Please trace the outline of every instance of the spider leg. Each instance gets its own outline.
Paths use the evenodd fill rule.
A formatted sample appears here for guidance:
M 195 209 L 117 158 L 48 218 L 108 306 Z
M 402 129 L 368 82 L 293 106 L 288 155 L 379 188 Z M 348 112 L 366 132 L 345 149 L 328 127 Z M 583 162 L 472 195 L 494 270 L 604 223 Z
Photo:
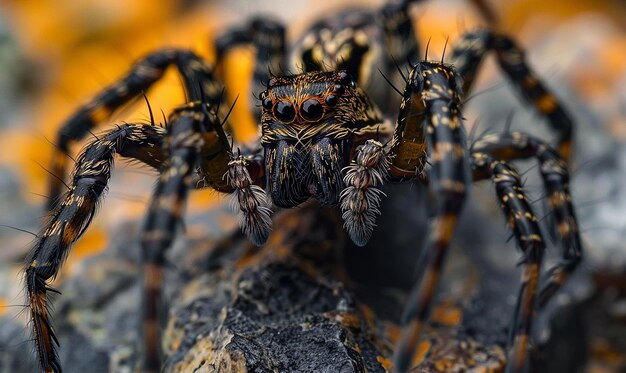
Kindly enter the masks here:
M 286 43 L 286 31 L 284 26 L 279 22 L 267 17 L 256 17 L 248 22 L 245 26 L 230 29 L 221 35 L 215 40 L 215 44 L 217 55 L 217 67 L 224 75 L 224 58 L 227 53 L 234 48 L 241 46 L 254 46 L 256 49 L 256 60 L 253 81 L 253 87 L 251 99 L 253 103 L 254 113 L 257 119 L 260 118 L 261 109 L 256 106 L 257 100 L 254 96 L 265 90 L 268 80 L 274 75 L 280 75 L 285 67 Z
M 538 221 L 533 212 L 523 191 L 519 175 L 511 166 L 485 153 L 474 152 L 471 158 L 471 165 L 475 181 L 491 178 L 495 185 L 497 195 L 501 202 L 501 207 L 507 218 L 516 238 L 517 243 L 523 253 L 521 283 L 513 324 L 509 337 L 509 350 L 507 368 L 506 372 L 524 372 L 528 357 L 529 337 L 535 306 L 540 270 L 545 244 L 541 234 Z
M 381 195 L 385 195 L 377 186 L 381 185 L 386 178 L 391 160 L 384 147 L 379 141 L 367 140 L 367 142 L 357 148 L 355 159 L 345 170 L 344 181 L 346 188 L 341 192 L 340 199 L 344 225 L 352 240 L 356 245 L 363 246 L 368 242 L 375 225 L 375 219 L 380 213 L 379 208 Z M 386 59 L 385 71 L 389 76 L 389 83 L 395 86 L 407 85 L 406 75 L 413 67 L 411 63 L 419 58 L 419 48 L 412 21 L 409 14 L 409 5 L 420 1 L 407 0 L 398 3 L 392 2 L 386 3 L 381 10 L 381 16 L 386 49 L 386 54 L 391 55 L 392 59 Z M 425 144 L 417 156 L 420 162 L 418 168 L 422 168 L 425 155 Z M 404 145 L 422 147 L 423 141 L 416 140 Z M 422 129 L 418 126 L 409 126 L 411 131 L 421 133 Z M 412 122 L 414 111 L 402 116 L 404 122 L 409 115 Z M 403 105 L 407 105 L 410 101 L 410 92 L 405 100 Z M 397 106 L 394 94 L 389 101 Z M 407 176 L 414 176 L 414 170 L 410 170 Z M 303 55 L 303 62 L 307 64 L 307 59 Z M 316 65 L 312 61 L 308 60 L 310 65 Z M 417 138 L 424 139 L 420 133 Z
M 414 62 L 419 60 L 419 46 L 412 20 L 409 13 L 409 8 L 412 3 L 416 3 L 421 1 L 415 1 L 406 0 L 401 2 L 388 2 L 381 8 L 383 32 L 385 40 L 383 44 L 387 47 L 387 52 L 392 58 L 385 70 L 389 74 L 391 83 L 400 87 L 406 84 L 406 80 L 403 74 L 408 74 Z
M 488 29 L 478 29 L 465 35 L 455 43 L 450 61 L 461 75 L 464 81 L 463 92 L 468 93 L 473 84 L 476 73 L 486 53 L 492 50 L 496 52 L 497 61 L 508 77 L 527 101 L 531 104 L 543 115 L 547 118 L 552 128 L 558 133 L 558 149 L 561 156 L 568 162 L 571 157 L 571 145 L 573 133 L 573 123 L 569 115 L 556 98 L 544 85 L 532 70 L 528 67 L 522 49 L 509 37 Z
M 46 282 L 56 276 L 71 246 L 88 227 L 109 179 L 115 154 L 138 160 L 162 171 L 150 206 L 142 241 L 142 255 L 146 264 L 144 273 L 145 305 L 144 345 L 146 350 L 148 368 L 158 366 L 157 307 L 159 303 L 164 252 L 172 242 L 196 164 L 205 184 L 221 192 L 235 193 L 248 199 L 239 198 L 240 207 L 245 216 L 255 218 L 256 228 L 249 233 L 256 242 L 265 241 L 271 221 L 265 195 L 256 184 L 262 176 L 262 164 L 255 159 L 234 159 L 224 132 L 215 112 L 210 110 L 208 104 L 193 102 L 175 110 L 169 119 L 167 128 L 128 124 L 121 126 L 89 144 L 78 160 L 71 185 L 62 202 L 53 212 L 29 258 L 29 265 L 26 269 L 26 281 L 34 332 L 42 370 L 55 373 L 61 371 L 55 347 L 58 343 L 48 316 L 47 291 L 55 291 Z M 224 181 L 226 173 L 237 175 Z
M 177 226 L 181 219 L 184 203 L 191 187 L 194 165 L 199 164 L 198 170 L 206 185 L 224 193 L 234 193 L 236 198 L 235 203 L 242 212 L 241 225 L 244 232 L 254 244 L 260 245 L 264 243 L 270 231 L 271 223 L 269 200 L 262 188 L 254 184 L 260 182 L 262 175 L 262 160 L 242 156 L 234 157 L 221 124 L 214 113 L 209 111 L 204 103 L 195 102 L 185 105 L 173 113 L 169 120 L 171 124 L 164 144 L 165 160 L 157 185 L 149 206 L 148 215 L 142 238 L 142 250 L 144 265 L 144 344 L 145 352 L 144 368 L 148 371 L 160 371 L 159 344 L 159 307 L 161 303 L 161 293 L 165 252 L 171 245 L 176 233 Z
M 170 115 L 168 131 L 163 149 L 165 156 L 159 179 L 149 205 L 147 219 L 143 230 L 141 244 L 143 266 L 143 287 L 144 291 L 143 326 L 144 367 L 146 371 L 155 372 L 160 370 L 159 347 L 159 324 L 158 309 L 161 302 L 162 275 L 166 249 L 170 247 L 175 236 L 178 223 L 180 222 L 191 181 L 193 171 L 207 139 L 208 128 L 216 122 L 210 123 L 208 111 L 198 108 L 203 105 L 191 103 Z
M 52 213 L 29 257 L 25 277 L 32 324 L 41 368 L 45 372 L 62 372 L 55 347 L 58 343 L 49 317 L 47 292 L 57 292 L 47 282 L 56 276 L 73 243 L 80 237 L 90 223 L 100 199 L 106 188 L 115 154 L 135 159 L 156 168 L 162 163 L 161 146 L 165 130 L 159 127 L 126 124 L 119 127 L 91 143 L 80 156 L 77 161 L 69 191 L 65 194 L 63 200 Z
M 426 144 L 423 126 L 424 121 L 432 148 L 431 161 L 432 165 L 430 186 L 437 197 L 437 212 L 420 264 L 421 278 L 411 292 L 403 317 L 404 328 L 402 337 L 395 354 L 395 366 L 398 371 L 405 372 L 411 364 L 423 326 L 428 317 L 430 308 L 445 256 L 464 202 L 469 182 L 468 160 L 464 149 L 462 126 L 459 116 L 460 94 L 460 85 L 457 80 L 455 71 L 447 66 L 433 62 L 421 62 L 414 67 L 409 76 L 405 91 L 390 153 L 392 164 L 390 168 L 390 176 L 401 178 L 421 176 L 426 159 Z
M 558 153 L 541 140 L 519 132 L 488 135 L 474 144 L 473 151 L 487 153 L 498 159 L 506 160 L 523 159 L 533 157 L 539 161 L 540 171 L 547 194 L 548 203 L 555 222 L 555 232 L 560 241 L 562 248 L 562 261 L 548 271 L 547 282 L 543 285 L 539 295 L 539 307 L 543 307 L 577 267 L 582 258 L 582 244 L 569 188 L 569 175 L 566 162 L 562 159 Z
M 386 46 L 388 51 L 397 61 L 400 66 L 405 66 L 410 68 L 415 59 L 419 57 L 419 46 L 412 20 L 409 13 L 409 8 L 412 4 L 422 2 L 422 0 L 405 0 L 398 2 L 389 2 L 384 5 L 381 10 L 382 16 L 382 25 L 386 40 Z
M 190 51 L 177 49 L 165 49 L 152 53 L 136 62 L 129 72 L 116 83 L 105 89 L 88 103 L 82 107 L 63 124 L 57 135 L 57 149 L 53 155 L 51 164 L 51 173 L 59 178 L 52 178 L 50 182 L 48 210 L 52 210 L 56 203 L 56 197 L 61 195 L 63 188 L 62 180 L 65 176 L 68 162 L 66 156 L 72 143 L 80 140 L 99 123 L 109 118 L 116 109 L 140 95 L 160 79 L 169 65 L 176 65 L 183 78 L 186 92 L 190 101 L 202 100 L 205 96 L 207 101 L 213 105 L 218 105 L 221 98 L 222 85 L 213 77 L 212 69 L 204 60 Z

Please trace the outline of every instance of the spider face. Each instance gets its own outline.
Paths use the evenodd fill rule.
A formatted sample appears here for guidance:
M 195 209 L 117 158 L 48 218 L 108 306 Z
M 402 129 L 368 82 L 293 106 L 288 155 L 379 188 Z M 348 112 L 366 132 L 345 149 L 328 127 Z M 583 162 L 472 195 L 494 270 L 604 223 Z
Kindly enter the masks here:
M 350 163 L 350 159 L 355 143 L 355 136 L 381 122 L 379 111 L 346 71 L 334 71 L 332 72 L 313 72 L 297 75 L 271 79 L 268 84 L 268 89 L 260 95 L 262 110 L 262 142 L 266 156 L 266 170 L 268 191 L 274 203 L 282 207 L 293 207 L 313 197 L 325 204 L 336 204 L 339 200 L 339 195 L 344 186 L 341 170 Z

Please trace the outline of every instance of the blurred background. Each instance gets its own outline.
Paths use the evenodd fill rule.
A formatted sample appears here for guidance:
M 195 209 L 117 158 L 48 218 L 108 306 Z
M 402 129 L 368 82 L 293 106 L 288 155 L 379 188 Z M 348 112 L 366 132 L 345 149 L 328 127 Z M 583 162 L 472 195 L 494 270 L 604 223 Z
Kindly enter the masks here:
M 240 24 L 256 13 L 271 14 L 289 25 L 289 41 L 294 41 L 305 27 L 327 12 L 353 6 L 379 7 L 383 1 L 245 1 L 135 1 L 5 0 L 0 3 L 0 224 L 15 228 L 0 227 L 0 314 L 25 327 L 26 321 L 21 313 L 24 296 L 20 272 L 25 254 L 32 244 L 33 235 L 21 231 L 37 232 L 42 221 L 49 161 L 57 129 L 76 108 L 125 73 L 132 62 L 149 52 L 165 46 L 188 47 L 213 62 L 212 39 L 232 25 Z M 585 297 L 601 288 L 609 317 L 623 324 L 626 319 L 626 180 L 626 2 L 615 0 L 525 0 L 495 1 L 486 1 L 497 16 L 500 28 L 513 35 L 526 50 L 530 64 L 557 94 L 576 121 L 572 188 L 586 245 L 584 268 L 589 275 L 584 281 Z M 148 169 L 118 162 L 106 200 L 84 237 L 76 244 L 59 280 L 76 273 L 80 260 L 102 252 L 112 240 L 110 232 L 126 222 L 135 222 L 142 217 L 156 176 Z M 543 124 L 537 125 L 537 115 L 520 103 L 516 93 L 508 87 L 491 58 L 481 71 L 475 92 L 484 92 L 472 99 L 465 112 L 467 129 L 477 124 L 481 129 L 499 128 L 514 107 L 513 128 L 551 138 Z M 430 57 L 438 59 L 448 36 L 453 43 L 460 33 L 484 23 L 469 0 L 426 0 L 416 6 L 413 13 L 422 47 L 430 40 Z M 626 369 L 625 335 L 598 336 L 592 347 L 604 358 L 588 364 L 587 372 L 617 372 Z M 194 192 L 188 205 L 189 214 L 213 214 L 210 229 L 215 232 L 231 230 L 236 226 L 223 205 L 227 199 L 210 191 Z M 184 101 L 179 77 L 172 71 L 147 94 L 152 108 L 166 113 Z M 252 51 L 242 49 L 229 56 L 230 74 L 226 80 L 230 99 L 248 93 Z M 121 110 L 99 129 L 111 128 L 112 123 L 146 121 L 149 117 L 145 103 L 141 100 Z M 469 208 L 493 217 L 499 227 L 503 226 L 490 188 L 476 187 L 474 207 Z M 243 99 L 239 101 L 232 118 L 244 129 L 237 136 L 249 137 L 256 127 Z M 517 252 L 492 245 L 500 254 L 486 255 L 493 265 L 512 270 Z M 207 231 L 206 221 L 192 221 L 187 228 L 189 235 Z M 530 194 L 541 197 L 540 182 L 529 175 Z M 28 340 L 28 333 L 13 335 L 13 343 Z M 507 235 L 504 230 L 494 240 Z

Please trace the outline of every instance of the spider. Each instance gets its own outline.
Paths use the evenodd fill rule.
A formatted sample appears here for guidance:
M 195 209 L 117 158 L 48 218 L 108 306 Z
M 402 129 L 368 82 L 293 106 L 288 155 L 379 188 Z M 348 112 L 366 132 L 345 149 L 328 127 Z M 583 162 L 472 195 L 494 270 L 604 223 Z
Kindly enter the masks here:
M 56 349 L 57 341 L 48 312 L 48 293 L 57 291 L 47 283 L 56 276 L 71 246 L 87 228 L 107 186 L 115 155 L 136 160 L 158 170 L 160 175 L 150 203 L 141 243 L 144 263 L 144 325 L 145 371 L 159 370 L 158 315 L 164 254 L 175 236 L 190 188 L 208 188 L 233 195 L 243 232 L 257 245 L 263 245 L 271 231 L 273 207 L 291 208 L 314 198 L 323 205 L 340 206 L 346 231 L 357 245 L 365 245 L 373 232 L 382 196 L 381 184 L 419 179 L 434 192 L 437 209 L 420 267 L 421 276 L 410 295 L 404 315 L 403 337 L 396 349 L 394 369 L 400 373 L 409 369 L 423 326 L 428 319 L 433 296 L 448 246 L 472 181 L 492 179 L 502 209 L 523 256 L 521 286 L 510 334 L 507 371 L 524 371 L 529 350 L 529 334 L 536 304 L 544 306 L 580 261 L 582 249 L 568 185 L 567 161 L 571 154 L 572 123 L 564 109 L 524 62 L 523 53 L 511 38 L 486 28 L 466 33 L 455 45 L 448 61 L 418 61 L 419 49 L 409 14 L 410 0 L 385 4 L 379 11 L 349 11 L 314 24 L 292 48 L 291 65 L 296 67 L 296 74 L 273 74 L 287 64 L 287 46 L 284 26 L 267 18 L 257 18 L 240 27 L 229 30 L 216 40 L 218 70 L 223 70 L 224 54 L 239 44 L 256 46 L 255 92 L 261 135 L 257 146 L 235 151 L 224 128 L 237 125 L 228 121 L 228 105 L 222 105 L 224 89 L 212 66 L 189 50 L 163 49 L 137 61 L 128 74 L 77 111 L 60 129 L 52 172 L 65 176 L 69 144 L 79 140 L 120 106 L 139 95 L 161 77 L 167 67 L 174 64 L 181 74 L 189 102 L 172 111 L 164 126 L 123 124 L 91 141 L 77 159 L 68 192 L 61 193 L 62 180 L 52 181 L 50 194 L 61 197 L 58 205 L 50 204 L 51 214 L 31 252 L 25 272 L 28 300 L 41 371 L 62 372 Z M 542 113 L 558 135 L 558 151 L 542 140 L 519 132 L 488 135 L 467 147 L 461 116 L 462 96 L 470 90 L 482 58 L 493 50 L 501 67 L 526 100 Z M 537 291 L 545 243 L 539 225 L 523 189 L 520 177 L 508 161 L 526 158 L 537 158 L 562 247 L 562 261 L 548 272 L 541 290 Z M 390 93 L 395 84 L 405 85 L 398 98 Z

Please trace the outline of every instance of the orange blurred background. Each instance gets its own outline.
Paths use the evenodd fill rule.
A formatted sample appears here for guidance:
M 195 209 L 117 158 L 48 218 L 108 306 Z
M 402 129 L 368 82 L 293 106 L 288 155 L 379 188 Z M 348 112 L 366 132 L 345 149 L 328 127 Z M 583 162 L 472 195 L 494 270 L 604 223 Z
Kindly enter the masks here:
M 256 12 L 272 13 L 289 24 L 291 41 L 309 23 L 329 9 L 345 7 L 334 1 L 276 1 L 258 2 L 247 0 L 230 2 L 160 1 L 157 6 L 152 1 L 92 0 L 79 1 L 7 0 L 0 5 L 1 14 L 9 37 L 16 43 L 20 61 L 28 62 L 27 79 L 31 84 L 28 98 L 18 107 L 19 115 L 11 115 L 10 131 L 0 138 L 0 160 L 16 165 L 30 192 L 44 193 L 46 174 L 37 163 L 45 165 L 51 146 L 44 138 L 53 139 L 61 123 L 79 106 L 104 87 L 121 77 L 132 62 L 150 51 L 166 46 L 178 46 L 192 49 L 209 60 L 213 61 L 212 38 L 229 25 L 238 24 Z M 626 8 L 621 1 L 565 0 L 525 0 L 521 1 L 487 1 L 498 16 L 502 28 L 519 39 L 523 45 L 532 46 L 535 41 L 543 39 L 559 26 L 583 17 L 600 17 L 607 24 L 622 30 L 626 25 Z M 416 6 L 418 34 L 424 46 L 430 38 L 433 58 L 441 51 L 448 35 L 453 42 L 459 32 L 481 23 L 469 0 L 432 0 Z M 616 77 L 626 73 L 626 39 L 623 32 L 608 32 L 584 56 L 600 61 L 598 66 L 575 77 L 573 82 L 580 85 L 579 93 L 584 96 L 609 96 Z M 184 100 L 178 78 L 172 73 L 148 95 L 154 110 L 167 112 Z M 147 119 L 147 109 L 142 102 L 117 114 L 112 122 Z M 245 79 L 230 79 L 227 85 L 232 97 L 248 91 Z M 240 100 L 235 118 L 247 128 L 252 127 L 251 118 L 244 115 L 246 103 Z M 250 63 L 241 58 L 230 58 L 237 71 L 242 70 L 240 77 L 246 76 Z M 345 1 L 351 5 L 357 4 L 380 5 L 382 1 Z M 626 137 L 626 131 L 616 129 L 618 135 Z M 31 194 L 27 199 L 36 202 Z M 591 35 L 599 30 L 588 30 Z

